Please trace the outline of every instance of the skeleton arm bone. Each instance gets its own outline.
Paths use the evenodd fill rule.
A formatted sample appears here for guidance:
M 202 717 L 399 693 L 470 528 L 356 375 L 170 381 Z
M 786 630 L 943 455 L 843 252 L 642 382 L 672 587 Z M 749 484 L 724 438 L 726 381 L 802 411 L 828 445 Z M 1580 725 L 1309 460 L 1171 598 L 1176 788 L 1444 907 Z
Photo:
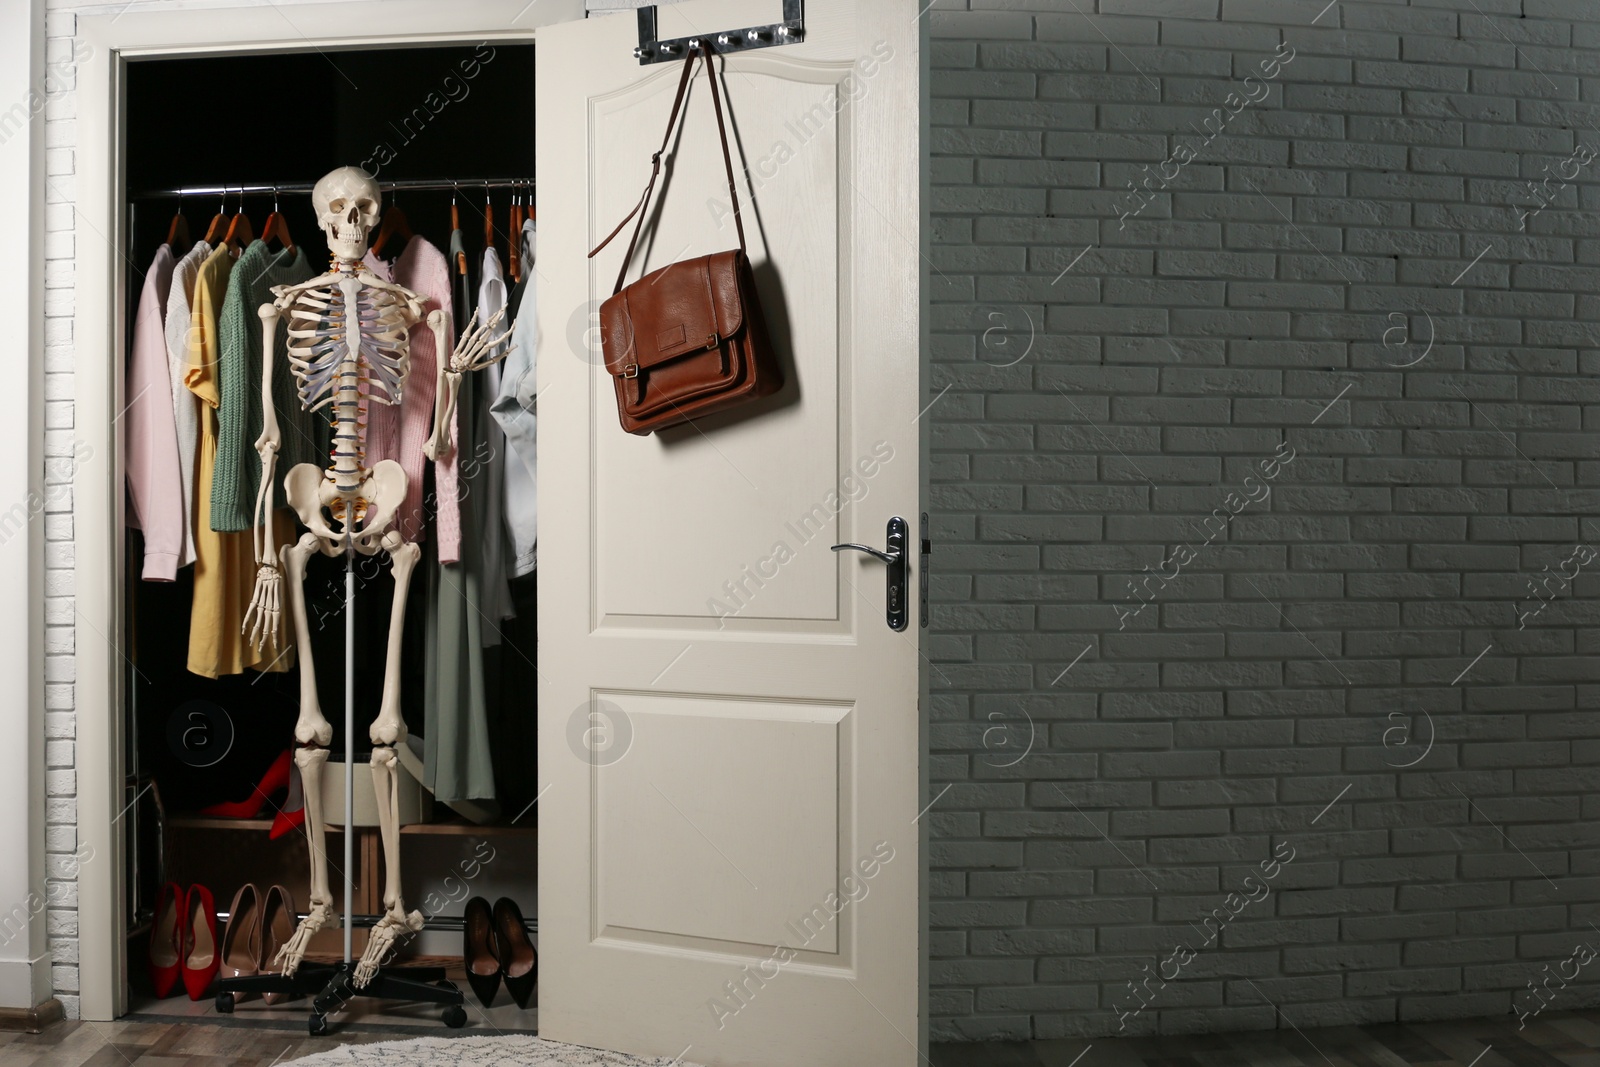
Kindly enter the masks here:
M 455 350 L 448 358 L 444 358 L 445 317 L 442 311 L 435 310 L 428 315 L 428 323 L 435 336 L 436 350 L 439 354 L 433 431 L 424 447 L 425 456 L 436 462 L 442 457 L 447 457 L 454 447 L 449 437 L 462 374 L 471 371 L 480 370 L 504 358 L 507 351 L 495 351 L 510 335 L 510 329 L 494 335 L 505 315 L 505 309 L 501 308 L 484 323 L 479 324 L 479 314 L 475 312 Z
M 450 361 L 445 357 L 446 317 L 443 311 L 436 309 L 427 315 L 427 324 L 434 336 L 436 359 L 435 408 L 432 432 L 422 448 L 429 461 L 437 462 L 442 458 L 446 458 L 453 449 L 453 442 L 449 439 L 451 419 L 455 407 L 456 391 L 459 386 L 459 374 L 452 382 L 447 380 Z
M 258 308 L 263 328 L 262 404 L 263 430 L 255 444 L 261 463 L 261 473 L 254 513 L 253 544 L 258 570 L 252 598 L 243 620 L 241 631 L 259 653 L 267 641 L 276 639 L 281 625 L 281 582 L 277 554 L 273 538 L 271 506 L 277 454 L 281 444 L 281 435 L 273 402 L 273 351 L 277 326 L 281 312 L 275 304 L 267 303 Z

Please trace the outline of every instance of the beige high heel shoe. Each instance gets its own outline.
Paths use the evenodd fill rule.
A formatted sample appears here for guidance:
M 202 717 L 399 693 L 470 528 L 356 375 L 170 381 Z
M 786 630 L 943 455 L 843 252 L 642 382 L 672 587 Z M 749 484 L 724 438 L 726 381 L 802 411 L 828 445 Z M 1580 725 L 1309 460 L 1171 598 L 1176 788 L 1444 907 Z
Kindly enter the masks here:
M 263 975 L 279 973 L 274 962 L 279 950 L 294 934 L 297 924 L 297 917 L 293 899 L 289 891 L 281 885 L 273 885 L 265 894 L 261 915 L 260 953 L 258 959 L 258 972 Z M 266 993 L 263 998 L 268 1005 L 275 1004 L 291 997 L 285 993 Z
M 245 884 L 237 890 L 229 909 L 229 916 L 222 940 L 219 977 L 226 979 L 256 975 L 259 971 L 261 932 L 261 896 L 255 884 Z M 238 993 L 235 1000 L 245 999 L 249 994 Z

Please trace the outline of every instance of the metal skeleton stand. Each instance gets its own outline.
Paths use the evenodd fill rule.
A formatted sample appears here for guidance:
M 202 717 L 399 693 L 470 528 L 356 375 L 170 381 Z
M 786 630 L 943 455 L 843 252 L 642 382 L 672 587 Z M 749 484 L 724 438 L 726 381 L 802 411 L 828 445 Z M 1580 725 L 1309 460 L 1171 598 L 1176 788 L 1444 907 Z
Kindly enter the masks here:
M 335 965 L 303 963 L 294 976 L 260 975 L 217 980 L 215 1006 L 218 1013 L 232 1013 L 237 993 L 282 993 L 292 997 L 314 995 L 307 1029 L 312 1036 L 328 1033 L 327 1017 L 357 997 L 443 1004 L 442 1022 L 454 1029 L 466 1024 L 465 995 L 447 977 L 443 967 L 413 967 L 379 970 L 364 988 L 356 989 L 350 980 L 354 968 L 352 944 L 354 758 L 351 742 L 354 736 L 355 575 L 353 550 L 347 550 L 345 584 L 346 653 L 345 706 L 346 769 L 344 786 L 343 961 Z

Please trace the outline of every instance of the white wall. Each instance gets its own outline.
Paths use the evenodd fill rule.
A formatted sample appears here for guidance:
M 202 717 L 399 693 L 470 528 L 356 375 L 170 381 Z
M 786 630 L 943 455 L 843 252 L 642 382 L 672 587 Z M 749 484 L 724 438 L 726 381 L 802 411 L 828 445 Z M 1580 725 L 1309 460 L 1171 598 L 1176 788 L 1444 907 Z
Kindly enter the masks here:
M 37 358 L 43 291 L 35 266 L 42 251 L 37 182 L 45 156 L 43 124 L 35 119 L 53 82 L 46 84 L 43 0 L 9 0 L 0 14 L 0 206 L 0 238 L 13 252 L 0 267 L 0 290 L 25 303 L 29 314 L 7 316 L 0 325 L 0 352 L 12 354 L 4 368 L 8 383 L 0 396 L 0 480 L 0 584 L 24 610 L 0 613 L 0 733 L 8 742 L 0 756 L 0 874 L 0 1006 L 30 1008 L 48 997 L 50 971 L 46 962 L 43 868 L 43 825 L 41 679 L 41 633 L 38 577 L 48 517 L 40 512 L 45 501 L 39 491 L 43 472 L 38 444 L 41 375 Z M 73 842 L 71 826 L 63 827 L 51 843 L 70 854 Z M 53 753 L 57 761 L 70 762 L 70 745 Z

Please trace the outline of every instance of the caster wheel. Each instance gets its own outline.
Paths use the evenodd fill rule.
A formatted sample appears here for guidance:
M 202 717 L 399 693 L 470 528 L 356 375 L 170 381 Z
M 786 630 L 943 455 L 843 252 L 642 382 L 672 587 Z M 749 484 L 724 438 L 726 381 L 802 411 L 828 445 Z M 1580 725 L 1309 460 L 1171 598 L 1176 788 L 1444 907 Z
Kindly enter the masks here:
M 467 1020 L 467 1013 L 463 1007 L 458 1005 L 453 1005 L 446 1008 L 441 1016 L 446 1026 L 453 1029 L 463 1027 Z
M 224 991 L 218 993 L 215 998 L 215 1009 L 218 1013 L 225 1014 L 230 1014 L 234 1011 L 235 1003 L 235 994 L 230 991 Z
M 326 1016 L 314 1014 L 309 1017 L 308 1024 L 308 1031 L 311 1036 L 321 1036 L 327 1033 L 328 1027 Z

